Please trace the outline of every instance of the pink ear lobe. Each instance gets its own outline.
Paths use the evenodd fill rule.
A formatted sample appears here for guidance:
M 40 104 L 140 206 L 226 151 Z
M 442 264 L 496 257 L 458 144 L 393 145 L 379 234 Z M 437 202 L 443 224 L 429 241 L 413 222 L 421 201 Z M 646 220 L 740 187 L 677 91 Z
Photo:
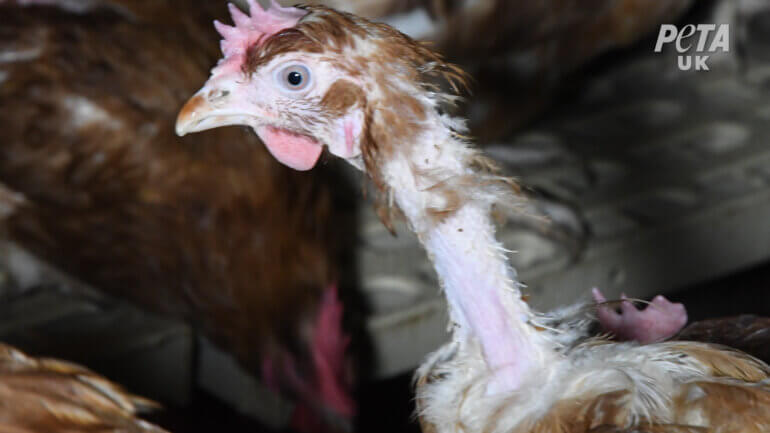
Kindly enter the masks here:
M 352 122 L 348 121 L 344 124 L 344 129 L 346 148 L 348 155 L 352 155 L 354 150 L 354 126 Z
M 280 162 L 295 170 L 304 171 L 309 170 L 315 166 L 321 154 L 323 148 L 319 143 L 308 137 L 300 135 L 294 134 L 288 131 L 268 126 L 258 128 L 257 133 L 264 143 L 271 154 Z
M 363 113 L 359 110 L 355 110 L 350 113 L 337 120 L 338 133 L 342 135 L 338 139 L 345 145 L 341 147 L 334 146 L 330 147 L 330 151 L 336 155 L 345 158 L 350 158 L 355 157 L 358 151 L 357 145 L 361 138 L 363 126 Z

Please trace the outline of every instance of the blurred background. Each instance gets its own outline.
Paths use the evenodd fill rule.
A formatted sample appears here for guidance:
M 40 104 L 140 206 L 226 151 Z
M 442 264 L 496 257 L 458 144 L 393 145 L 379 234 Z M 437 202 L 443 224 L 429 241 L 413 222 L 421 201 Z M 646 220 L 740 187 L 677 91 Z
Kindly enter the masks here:
M 446 339 L 446 311 L 431 264 L 403 221 L 394 221 L 395 236 L 381 222 L 366 194 L 367 184 L 357 173 L 328 157 L 312 173 L 292 173 L 270 158 L 251 131 L 233 127 L 177 139 L 172 129 L 176 112 L 204 81 L 219 55 L 212 19 L 230 22 L 224 2 L 181 0 L 0 0 L 0 340 L 35 355 L 55 356 L 80 363 L 167 407 L 149 418 L 171 431 L 419 431 L 412 418 L 410 375 L 414 368 Z M 763 0 L 475 0 L 330 0 L 315 2 L 388 23 L 415 38 L 427 41 L 475 77 L 456 114 L 469 117 L 472 136 L 524 189 L 528 199 L 520 214 L 501 216 L 499 233 L 525 286 L 530 303 L 542 310 L 587 299 L 590 289 L 599 286 L 610 299 L 625 294 L 644 299 L 660 293 L 686 305 L 691 321 L 742 313 L 770 315 L 770 146 L 770 4 Z M 655 51 L 662 24 L 728 24 L 728 50 L 680 53 L 672 42 Z M 682 56 L 707 55 L 708 70 L 679 70 Z

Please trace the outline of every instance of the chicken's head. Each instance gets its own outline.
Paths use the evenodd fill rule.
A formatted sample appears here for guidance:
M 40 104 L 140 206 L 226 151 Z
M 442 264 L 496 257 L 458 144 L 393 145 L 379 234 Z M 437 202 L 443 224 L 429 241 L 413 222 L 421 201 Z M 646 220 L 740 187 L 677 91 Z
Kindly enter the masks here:
M 279 162 L 298 170 L 308 170 L 316 164 L 324 148 L 361 169 L 379 166 L 379 157 L 391 151 L 395 144 L 392 136 L 395 130 L 403 143 L 425 129 L 424 125 L 436 123 L 432 117 L 438 104 L 450 98 L 433 85 L 435 76 L 447 78 L 452 84 L 463 75 L 425 46 L 387 26 L 318 6 L 282 7 L 274 3 L 265 11 L 254 0 L 250 0 L 250 16 L 230 5 L 234 26 L 214 23 L 223 37 L 222 46 L 224 58 L 214 67 L 210 78 L 182 109 L 177 120 L 177 133 L 181 135 L 221 126 L 238 124 L 252 127 Z

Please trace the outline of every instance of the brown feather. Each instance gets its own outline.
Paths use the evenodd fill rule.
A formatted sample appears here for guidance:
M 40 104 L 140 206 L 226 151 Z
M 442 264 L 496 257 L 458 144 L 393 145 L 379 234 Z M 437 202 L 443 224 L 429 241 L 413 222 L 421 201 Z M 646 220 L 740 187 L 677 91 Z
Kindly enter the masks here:
M 705 344 L 687 343 L 673 344 L 672 349 L 680 351 L 696 359 L 701 363 L 709 367 L 713 376 L 720 378 L 724 377 L 752 383 L 761 381 L 767 379 L 770 375 L 770 367 L 759 360 L 742 352 L 729 348 Z
M 658 29 L 659 24 L 676 21 L 695 1 L 691 0 L 545 0 L 537 1 L 513 0 L 485 0 L 469 1 L 447 0 L 316 0 L 312 2 L 340 8 L 373 19 L 386 19 L 397 14 L 422 10 L 427 12 L 434 28 L 426 37 L 434 43 L 434 48 L 448 56 L 453 61 L 477 68 L 476 102 L 483 101 L 486 114 L 473 125 L 474 133 L 486 142 L 532 120 L 546 108 L 565 78 L 596 57 L 610 50 L 629 46 Z M 423 33 L 425 29 L 411 29 Z
M 77 14 L 55 7 L 16 7 L 11 3 L 0 6 L 0 51 L 38 53 L 26 60 L 0 64 L 6 76 L 0 88 L 0 179 L 15 196 L 0 191 L 0 210 L 12 202 L 14 212 L 3 221 L 9 237 L 60 269 L 96 287 L 149 308 L 193 321 L 215 342 L 235 355 L 250 372 L 258 372 L 265 358 L 281 363 L 289 353 L 296 360 L 303 380 L 312 381 L 310 339 L 322 291 L 339 277 L 335 227 L 345 225 L 333 214 L 331 181 L 324 172 L 297 173 L 277 163 L 253 134 L 240 128 L 221 129 L 179 139 L 174 132 L 175 113 L 203 81 L 220 54 L 211 19 L 226 16 L 225 2 L 166 0 L 103 1 L 87 13 Z M 24 196 L 24 201 L 5 199 Z
M 631 393 L 633 389 L 623 389 L 596 395 L 588 392 L 577 398 L 557 398 L 546 405 L 547 410 L 519 423 L 511 432 L 526 433 L 646 432 L 650 433 L 729 432 L 765 432 L 770 426 L 770 367 L 747 354 L 725 347 L 693 342 L 661 343 L 660 353 L 685 358 L 690 357 L 712 371 L 705 379 L 678 384 L 668 403 L 671 417 L 654 412 L 648 418 L 633 416 Z M 485 422 L 485 433 L 500 431 L 510 406 L 518 404 L 516 396 L 506 401 L 488 402 L 499 406 Z M 415 380 L 418 397 L 416 401 L 418 414 L 424 406 L 421 389 L 443 379 L 442 375 L 434 371 L 450 359 L 442 359 Z M 608 347 L 617 344 L 605 339 L 591 339 L 582 344 L 589 348 Z M 437 427 L 421 417 L 420 421 L 425 431 L 438 431 Z M 459 400 L 462 407 L 466 398 L 462 396 Z M 457 392 L 464 395 L 468 389 Z
M 745 352 L 762 360 L 766 363 L 770 362 L 770 318 L 748 315 L 705 320 L 690 324 L 677 335 L 677 339 L 712 343 L 729 346 Z
M 135 418 L 138 412 L 159 407 L 156 403 L 130 394 L 117 385 L 83 367 L 58 360 L 32 358 L 9 346 L 0 343 L 0 431 L 5 432 L 104 432 L 164 432 L 164 430 Z
M 691 424 L 695 421 L 702 423 L 711 427 L 710 432 L 717 433 L 738 432 L 753 433 L 766 432 L 770 425 L 770 409 L 770 388 L 767 384 L 763 385 L 748 386 L 737 383 L 707 382 L 696 382 L 685 385 L 681 393 L 673 402 L 678 408 L 676 422 L 684 424 Z

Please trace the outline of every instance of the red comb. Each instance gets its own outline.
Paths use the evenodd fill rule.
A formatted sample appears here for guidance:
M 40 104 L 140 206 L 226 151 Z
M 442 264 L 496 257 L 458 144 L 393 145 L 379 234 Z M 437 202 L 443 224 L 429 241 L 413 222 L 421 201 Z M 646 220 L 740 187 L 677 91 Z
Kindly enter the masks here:
M 239 65 L 246 51 L 251 45 L 258 43 L 266 37 L 274 34 L 284 29 L 295 26 L 299 20 L 307 14 L 305 10 L 293 7 L 282 7 L 276 1 L 272 0 L 269 9 L 264 9 L 254 0 L 247 0 L 249 8 L 249 14 L 244 13 L 236 6 L 231 3 L 228 6 L 235 26 L 225 25 L 219 21 L 214 21 L 214 26 L 223 38 L 220 45 L 224 58 L 216 68 L 219 69 L 234 64 Z

